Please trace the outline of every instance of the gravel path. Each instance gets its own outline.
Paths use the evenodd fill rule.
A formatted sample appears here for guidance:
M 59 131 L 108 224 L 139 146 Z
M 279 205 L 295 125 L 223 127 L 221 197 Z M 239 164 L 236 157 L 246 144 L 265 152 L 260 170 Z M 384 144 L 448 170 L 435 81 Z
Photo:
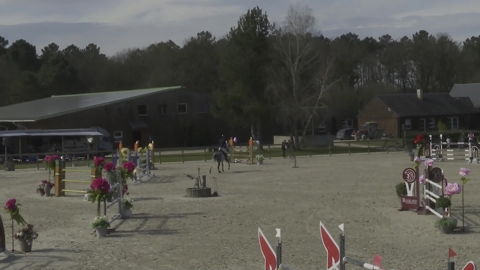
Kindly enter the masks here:
M 478 247 L 478 234 L 480 230 L 480 213 L 477 209 L 480 204 L 479 165 L 451 162 L 437 163 L 445 172 L 447 179 L 459 182 L 458 169 L 464 166 L 472 169 L 472 176 L 466 191 L 467 220 L 473 232 L 467 234 L 443 235 L 434 228 L 435 216 L 419 216 L 411 212 L 398 212 L 399 200 L 395 194 L 395 185 L 401 181 L 402 169 L 412 166 L 404 153 L 321 156 L 310 158 L 297 157 L 299 168 L 292 169 L 288 159 L 277 158 L 265 161 L 263 166 L 235 164 L 224 174 L 207 175 L 211 163 L 197 162 L 161 164 L 155 173 L 158 177 L 130 187 L 131 196 L 135 201 L 134 218 L 114 223 L 115 233 L 103 239 L 93 237 L 90 223 L 95 215 L 95 205 L 82 201 L 81 196 L 56 197 L 46 198 L 35 193 L 36 185 L 47 176 L 46 172 L 33 169 L 10 172 L 0 172 L 0 204 L 15 196 L 22 205 L 21 210 L 25 219 L 34 224 L 40 235 L 33 245 L 33 252 L 0 260 L 0 269 L 106 269 L 110 267 L 117 269 L 175 269 L 179 270 L 200 269 L 225 269 L 229 270 L 263 269 L 263 258 L 257 241 L 257 227 L 261 228 L 271 244 L 275 244 L 275 228 L 282 228 L 283 262 L 298 269 L 326 269 L 326 253 L 320 240 L 319 221 L 323 222 L 332 235 L 339 235 L 338 225 L 345 222 L 347 255 L 361 260 L 372 261 L 375 254 L 383 256 L 383 265 L 389 269 L 446 269 L 447 251 L 450 246 L 458 253 L 457 260 L 459 269 L 470 260 L 480 262 Z M 184 198 L 185 188 L 193 187 L 193 181 L 185 177 L 184 172 L 195 176 L 198 166 L 207 177 L 207 184 L 213 188 L 213 177 L 217 179 L 220 197 L 204 199 Z M 11 229 L 7 214 L 1 213 L 8 236 Z M 88 179 L 89 173 L 72 173 L 71 178 Z M 462 198 L 457 194 L 452 200 L 457 209 Z M 11 248 L 11 240 L 7 238 L 7 247 Z

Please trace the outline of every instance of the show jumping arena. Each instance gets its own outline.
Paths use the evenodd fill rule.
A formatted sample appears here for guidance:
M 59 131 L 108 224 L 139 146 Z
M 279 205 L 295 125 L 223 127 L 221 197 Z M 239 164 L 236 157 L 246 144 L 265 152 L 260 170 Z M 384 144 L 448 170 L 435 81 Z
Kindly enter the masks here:
M 480 262 L 479 240 L 480 228 L 480 166 L 462 161 L 443 162 L 434 164 L 443 169 L 448 182 L 460 182 L 459 167 L 471 168 L 470 180 L 465 187 L 466 223 L 472 232 L 461 234 L 441 234 L 434 226 L 436 215 L 418 215 L 410 211 L 399 212 L 400 201 L 395 192 L 395 185 L 402 182 L 402 170 L 413 165 L 406 153 L 402 153 L 361 154 L 308 157 L 297 157 L 298 168 L 293 168 L 289 158 L 264 159 L 264 165 L 231 164 L 231 169 L 221 174 L 214 172 L 207 174 L 212 161 L 156 164 L 155 178 L 144 178 L 141 184 L 128 183 L 130 196 L 134 200 L 133 219 L 116 221 L 112 226 L 116 231 L 105 238 L 98 239 L 92 235 L 91 223 L 96 214 L 96 205 L 82 200 L 84 195 L 67 193 L 65 197 L 42 197 L 34 192 L 38 184 L 49 176 L 47 171 L 34 169 L 0 172 L 0 202 L 15 196 L 21 205 L 21 212 L 26 221 L 33 224 L 40 236 L 33 244 L 32 253 L 5 258 L 0 255 L 0 269 L 161 269 L 184 270 L 192 269 L 264 270 L 266 265 L 259 246 L 258 227 L 262 230 L 272 246 L 276 246 L 275 229 L 280 227 L 283 245 L 282 262 L 298 270 L 327 269 L 327 255 L 320 236 L 319 221 L 323 223 L 336 240 L 340 231 L 338 224 L 345 224 L 347 256 L 372 264 L 376 254 L 383 257 L 382 268 L 401 270 L 438 270 L 447 269 L 448 248 L 452 248 L 458 255 L 454 259 L 457 269 L 461 269 L 468 261 Z M 183 174 L 196 175 L 198 166 L 207 177 L 207 186 L 214 189 L 213 176 L 216 180 L 220 197 L 202 198 L 185 198 L 185 189 L 192 187 L 195 183 Z M 7 250 L 11 248 L 11 224 L 6 213 L 1 211 L 7 237 Z M 461 216 L 461 195 L 453 195 L 453 216 Z M 89 179 L 87 172 L 69 172 L 71 179 Z M 348 264 L 346 269 L 361 269 Z

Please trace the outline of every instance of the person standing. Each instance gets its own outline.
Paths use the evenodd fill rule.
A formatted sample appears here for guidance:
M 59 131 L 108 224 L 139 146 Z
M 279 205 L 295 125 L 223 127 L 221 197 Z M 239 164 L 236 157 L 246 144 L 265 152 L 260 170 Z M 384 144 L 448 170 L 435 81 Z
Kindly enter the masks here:
M 282 157 L 285 158 L 286 156 L 286 140 L 284 140 L 281 145 L 282 153 Z

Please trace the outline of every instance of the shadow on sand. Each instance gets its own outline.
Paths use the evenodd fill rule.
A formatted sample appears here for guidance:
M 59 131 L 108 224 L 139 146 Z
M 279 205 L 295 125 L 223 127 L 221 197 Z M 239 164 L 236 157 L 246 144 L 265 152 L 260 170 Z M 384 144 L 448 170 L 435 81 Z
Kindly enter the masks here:
M 186 218 L 190 216 L 200 215 L 204 215 L 206 213 L 196 212 L 191 213 L 172 213 L 165 215 L 151 216 L 145 213 L 140 213 L 133 216 L 133 218 L 121 220 L 114 228 L 116 232 L 110 235 L 112 237 L 123 237 L 132 235 L 136 234 L 159 235 L 165 235 L 178 234 L 178 230 L 174 230 L 164 229 L 164 228 L 168 221 L 173 218 Z M 140 224 L 136 226 L 133 230 L 116 230 L 124 223 L 129 221 L 127 220 L 141 220 Z M 155 224 L 158 224 L 155 229 L 143 230 L 143 227 L 151 220 L 155 220 Z

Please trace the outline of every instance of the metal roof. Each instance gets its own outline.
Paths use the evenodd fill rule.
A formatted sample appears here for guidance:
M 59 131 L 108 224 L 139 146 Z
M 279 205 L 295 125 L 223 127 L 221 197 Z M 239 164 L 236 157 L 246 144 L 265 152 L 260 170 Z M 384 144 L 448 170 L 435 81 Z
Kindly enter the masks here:
M 103 134 L 99 132 L 95 129 L 56 129 L 46 130 L 37 129 L 33 130 L 4 130 L 0 131 L 0 137 L 15 137 L 36 136 L 103 136 Z
M 382 101 L 394 112 L 400 117 L 409 116 L 428 116 L 439 115 L 450 116 L 474 113 L 478 112 L 473 105 L 471 101 L 468 97 L 463 97 L 455 98 L 446 93 L 424 93 L 422 99 L 418 99 L 417 94 L 402 94 L 380 95 L 376 97 Z
M 455 84 L 449 94 L 453 97 L 469 97 L 476 108 L 480 108 L 480 83 L 473 83 L 469 84 Z
M 137 98 L 144 97 L 165 91 L 180 89 L 180 86 L 174 86 L 172 87 L 155 88 L 145 89 L 120 91 L 96 93 L 79 94 L 73 95 L 57 95 L 47 98 L 0 107 L 0 122 L 34 122 L 40 120 L 63 115 L 112 104 L 130 100 Z

